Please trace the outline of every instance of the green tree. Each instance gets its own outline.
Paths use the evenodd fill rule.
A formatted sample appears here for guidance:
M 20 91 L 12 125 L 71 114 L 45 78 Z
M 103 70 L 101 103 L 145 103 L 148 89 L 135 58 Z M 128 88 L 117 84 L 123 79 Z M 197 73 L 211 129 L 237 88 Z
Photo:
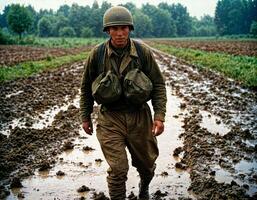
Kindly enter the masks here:
M 152 25 L 152 31 L 153 29 L 152 35 L 156 37 L 166 37 L 175 36 L 176 34 L 176 26 L 173 19 L 172 19 L 170 14 L 167 10 L 161 9 L 147 3 L 148 4 L 143 5 L 142 8 L 143 13 L 147 15 L 151 19 Z
M 231 3 L 229 13 L 228 11 L 228 16 L 227 16 L 229 21 L 228 26 L 228 34 L 245 34 L 249 32 L 249 29 L 250 23 L 246 31 L 245 26 L 245 20 L 247 20 L 247 16 L 246 14 L 247 8 L 246 8 L 243 0 L 233 0 L 229 3 Z
M 11 29 L 14 32 L 18 34 L 20 38 L 23 32 L 28 30 L 32 24 L 33 23 L 33 19 L 31 14 L 28 9 L 23 6 L 21 6 L 18 4 L 12 4 L 8 13 L 7 18 L 8 25 Z
M 249 0 L 249 10 L 250 20 L 253 21 L 257 21 L 257 0 Z
M 252 19 L 252 14 L 254 13 L 251 13 L 252 7 L 254 1 L 250 0 L 219 0 L 216 7 L 215 14 L 215 25 L 216 23 L 217 30 L 220 35 L 241 34 L 245 34 L 249 33 L 250 28 Z M 256 7 L 254 12 L 256 13 Z
M 51 35 L 54 36 L 58 36 L 59 34 L 59 30 L 64 27 L 68 27 L 69 26 L 69 22 L 68 18 L 67 18 L 62 15 L 59 16 L 58 14 L 57 16 L 55 16 L 53 21 L 55 21 L 52 24 L 51 31 Z
M 255 21 L 253 21 L 251 25 L 250 32 L 252 34 L 256 37 L 257 37 L 257 22 Z
M 89 27 L 93 32 L 93 34 L 97 37 L 101 37 L 103 35 L 102 28 L 102 20 L 104 13 L 102 13 L 102 11 L 99 7 L 97 3 L 98 2 L 94 2 L 92 6 L 92 7 L 91 11 L 89 11 L 91 14 L 90 20 L 87 26 L 84 27 Z
M 0 44 L 14 44 L 15 42 L 13 38 L 8 34 L 5 33 L 2 29 L 1 27 L 0 30 Z
M 158 7 L 160 8 L 168 11 L 170 15 L 176 26 L 176 31 L 178 36 L 189 36 L 191 33 L 192 27 L 192 23 L 191 18 L 188 12 L 186 7 L 182 6 L 180 3 L 176 4 L 168 5 L 165 3 L 160 3 Z
M 81 37 L 88 38 L 93 37 L 94 34 L 91 28 L 87 27 L 83 27 L 81 35 Z
M 133 14 L 135 13 L 137 8 L 136 9 L 136 5 L 131 2 L 127 2 L 126 4 L 120 4 L 120 5 L 125 7 L 126 8 Z
M 160 37 L 168 37 L 175 36 L 177 31 L 176 28 L 176 26 L 173 20 L 171 20 L 171 17 L 168 11 L 160 9 L 157 9 L 154 18 L 152 19 L 154 30 L 155 36 Z
M 77 4 L 73 4 L 71 7 L 69 15 L 69 23 L 74 29 L 77 37 L 78 35 L 78 38 L 81 34 L 81 32 L 83 27 L 87 27 L 92 21 L 91 17 L 92 13 L 91 12 L 91 8 L 88 6 L 84 7 Z
M 70 7 L 67 5 L 61 5 L 57 11 L 57 15 L 59 16 L 63 16 L 67 18 L 68 18 L 70 10 Z
M 135 29 L 133 33 L 136 37 L 147 37 L 151 36 L 152 28 L 152 26 L 151 19 L 146 15 L 139 10 L 136 10 L 133 16 L 134 26 Z
M 30 12 L 33 19 L 33 23 L 32 24 L 28 30 L 29 33 L 32 34 L 36 32 L 37 30 L 37 24 L 36 20 L 37 16 L 37 13 L 34 8 L 30 5 L 26 7 L 29 11 Z
M 92 9 L 99 9 L 99 5 L 97 1 L 96 0 L 93 2 Z
M 11 6 L 9 5 L 5 6 L 5 7 L 3 11 L 3 14 L 0 15 L 0 27 L 2 27 L 3 28 L 8 26 L 7 21 L 7 16 Z
M 71 27 L 64 27 L 60 29 L 59 32 L 59 36 L 64 37 L 74 37 L 76 35 L 74 29 Z
M 39 36 L 43 37 L 47 37 L 51 36 L 51 22 L 48 16 L 45 16 L 41 18 L 38 23 L 38 32 Z
M 191 34 L 194 36 L 215 36 L 217 34 L 216 27 L 214 22 L 214 18 L 208 15 L 204 15 L 206 16 L 201 17 L 201 19 L 199 20 L 196 18 L 195 17 L 191 19 L 192 23 L 192 29 Z
M 108 1 L 103 1 L 101 7 L 101 13 L 104 14 L 107 9 L 111 8 L 112 4 L 107 2 Z

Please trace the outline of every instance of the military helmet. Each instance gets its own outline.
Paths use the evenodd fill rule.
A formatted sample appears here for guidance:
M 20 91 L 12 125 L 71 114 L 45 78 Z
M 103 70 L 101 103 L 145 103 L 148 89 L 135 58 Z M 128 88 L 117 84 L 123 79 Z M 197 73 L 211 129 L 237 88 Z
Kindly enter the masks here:
M 134 28 L 132 16 L 129 10 L 126 8 L 122 6 L 115 6 L 110 8 L 105 12 L 105 13 L 103 17 L 103 31 L 106 31 L 107 29 L 107 27 L 119 25 L 129 25 L 131 30 L 134 30 Z

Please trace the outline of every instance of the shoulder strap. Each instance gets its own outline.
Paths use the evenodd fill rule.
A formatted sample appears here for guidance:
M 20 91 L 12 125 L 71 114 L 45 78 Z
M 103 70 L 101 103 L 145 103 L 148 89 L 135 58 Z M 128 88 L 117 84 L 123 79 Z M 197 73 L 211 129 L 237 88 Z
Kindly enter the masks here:
M 97 51 L 97 73 L 98 75 L 104 71 L 104 55 L 106 47 L 106 45 L 104 41 L 103 43 L 98 46 Z M 147 63 L 146 60 L 145 56 L 143 52 L 141 44 L 137 41 L 133 40 L 139 59 L 140 63 L 142 68 L 145 68 Z
M 146 60 L 145 56 L 144 56 L 141 44 L 137 41 L 133 40 L 133 41 L 135 45 L 136 50 L 139 57 L 140 64 L 143 65 L 140 67 L 145 68 L 147 63 Z
M 96 55 L 97 59 L 97 73 L 99 74 L 103 72 L 104 70 L 104 58 L 105 48 L 106 46 L 104 41 L 103 43 L 98 46 L 97 51 L 97 57 Z

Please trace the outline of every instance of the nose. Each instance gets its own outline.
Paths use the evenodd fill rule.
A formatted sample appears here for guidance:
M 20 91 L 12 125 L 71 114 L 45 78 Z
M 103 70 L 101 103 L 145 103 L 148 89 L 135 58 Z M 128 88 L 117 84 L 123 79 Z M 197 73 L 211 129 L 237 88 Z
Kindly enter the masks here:
M 117 35 L 122 35 L 123 32 L 122 29 L 119 28 L 117 31 Z

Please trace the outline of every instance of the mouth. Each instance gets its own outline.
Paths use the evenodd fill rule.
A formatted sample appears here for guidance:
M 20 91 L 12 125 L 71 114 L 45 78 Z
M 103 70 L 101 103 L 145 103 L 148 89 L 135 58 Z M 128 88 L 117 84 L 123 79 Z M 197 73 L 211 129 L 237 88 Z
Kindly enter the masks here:
M 117 38 L 116 41 L 120 42 L 124 42 L 126 40 L 123 38 Z

